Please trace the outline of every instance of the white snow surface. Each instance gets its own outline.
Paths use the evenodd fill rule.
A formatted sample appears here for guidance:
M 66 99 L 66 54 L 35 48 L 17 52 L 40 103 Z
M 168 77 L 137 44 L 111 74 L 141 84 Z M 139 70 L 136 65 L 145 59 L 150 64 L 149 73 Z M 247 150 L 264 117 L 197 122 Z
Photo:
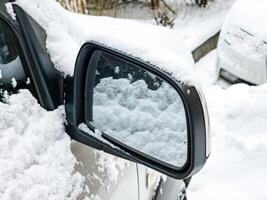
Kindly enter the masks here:
M 205 93 L 208 105 L 211 121 L 212 151 L 211 155 L 203 170 L 198 174 L 194 176 L 190 185 L 188 193 L 189 199 L 194 200 L 222 200 L 226 198 L 232 200 L 238 198 L 244 200 L 267 199 L 267 194 L 265 186 L 267 178 L 267 125 L 266 121 L 267 117 L 267 84 L 257 87 L 250 87 L 244 84 L 240 84 L 231 87 L 226 90 L 222 89 L 217 86 L 206 88 Z
M 47 49 L 57 69 L 73 76 L 75 60 L 79 50 L 82 44 L 87 41 L 94 41 L 107 46 L 121 51 L 143 60 L 171 73 L 177 79 L 183 82 L 193 85 L 198 85 L 197 77 L 192 67 L 193 61 L 192 56 L 186 45 L 177 35 L 173 30 L 153 25 L 149 25 L 130 20 L 116 19 L 108 17 L 96 17 L 76 14 L 69 12 L 62 8 L 59 4 L 52 0 L 16 0 L 15 3 L 22 7 L 29 14 L 46 30 L 47 36 Z
M 244 200 L 267 199 L 267 192 L 265 186 L 267 178 L 267 125 L 266 121 L 267 117 L 267 84 L 256 87 L 243 84 L 239 84 L 231 86 L 227 89 L 223 89 L 217 85 L 211 85 L 213 78 L 215 66 L 215 52 L 211 52 L 196 65 L 196 69 L 200 71 L 202 69 L 200 76 L 202 83 L 206 87 L 202 88 L 206 98 L 210 116 L 210 120 L 212 143 L 212 152 L 206 164 L 199 174 L 195 175 L 192 179 L 187 192 L 189 200 L 207 200 L 240 199 Z
M 83 188 L 83 184 L 84 178 L 78 173 L 73 171 L 76 163 L 76 159 L 71 152 L 70 147 L 71 140 L 64 130 L 64 119 L 65 121 L 64 106 L 52 112 L 48 112 L 42 108 L 28 90 L 22 90 L 17 94 L 12 95 L 6 98 L 6 103 L 0 103 L 0 195 L 0 200 L 32 200 L 41 199 L 45 200 L 64 199 L 75 199 L 79 195 Z
M 7 13 L 8 13 L 13 20 L 16 20 L 16 15 L 13 8 L 12 3 L 8 2 L 10 3 L 7 3 L 5 4 Z
M 217 50 L 214 50 L 210 52 L 204 57 L 195 64 L 194 69 L 197 73 L 201 81 L 203 86 L 209 86 L 213 85 L 216 81 L 217 77 L 217 70 L 215 61 L 217 54 Z

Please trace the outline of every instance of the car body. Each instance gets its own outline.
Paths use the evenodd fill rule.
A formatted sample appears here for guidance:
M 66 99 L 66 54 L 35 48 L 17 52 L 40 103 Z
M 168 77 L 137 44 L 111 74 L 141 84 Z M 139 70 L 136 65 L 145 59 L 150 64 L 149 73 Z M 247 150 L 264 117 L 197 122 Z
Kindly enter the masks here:
M 258 0 L 256 1 L 246 1 L 238 1 L 234 4 L 226 18 L 220 34 L 217 50 L 217 67 L 219 76 L 233 83 L 238 82 L 242 82 L 257 85 L 267 82 L 267 46 L 266 29 L 262 27 L 266 27 L 266 2 Z
M 2 58 L 11 58 L 1 62 L 0 68 L 1 72 L 1 96 L 6 90 L 10 94 L 15 93 L 20 89 L 29 89 L 35 98 L 37 99 L 41 106 L 48 110 L 54 110 L 60 105 L 65 104 L 66 96 L 73 95 L 72 90 L 72 84 L 68 84 L 69 79 L 55 68 L 46 49 L 46 34 L 43 28 L 26 13 L 23 9 L 16 5 L 13 5 L 16 19 L 12 18 L 7 11 L 6 5 L 9 1 L 5 0 L 0 3 L 0 28 L 5 36 L 9 35 L 12 41 L 8 43 L 8 48 L 4 43 L 0 48 L 2 52 Z M 184 197 L 185 187 L 185 182 L 187 183 L 190 178 L 182 180 L 177 180 L 169 177 L 162 181 L 160 174 L 143 166 L 143 162 L 133 157 L 126 157 L 123 152 L 109 150 L 111 155 L 96 150 L 95 144 L 91 145 L 76 135 L 73 136 L 67 125 L 67 131 L 73 139 L 78 140 L 72 142 L 71 147 L 73 153 L 80 164 L 76 166 L 76 170 L 86 177 L 86 184 L 90 189 L 90 193 L 85 189 L 78 199 L 82 199 L 87 196 L 93 195 L 102 199 L 134 199 L 177 199 Z M 201 152 L 206 154 L 204 160 L 209 156 L 208 147 L 201 145 Z M 110 167 L 117 169 L 118 176 L 115 179 L 111 176 Z M 199 164 L 196 168 L 196 172 L 202 167 L 204 163 Z M 67 108 L 67 115 L 73 116 L 77 113 L 69 113 Z M 125 157 L 131 161 L 123 160 L 114 155 L 124 158 Z M 125 191 L 130 184 L 131 190 Z M 66 104 L 72 104 L 72 98 Z M 3 53 L 6 48 L 10 50 L 6 53 Z M 160 192 L 161 188 L 165 188 L 163 192 Z M 7 66 L 11 70 L 5 70 Z

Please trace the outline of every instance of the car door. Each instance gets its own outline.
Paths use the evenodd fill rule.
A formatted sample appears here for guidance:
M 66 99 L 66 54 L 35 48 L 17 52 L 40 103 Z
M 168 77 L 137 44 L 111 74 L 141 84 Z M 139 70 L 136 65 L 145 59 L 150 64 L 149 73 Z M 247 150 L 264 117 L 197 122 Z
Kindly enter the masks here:
M 78 199 L 83 199 L 87 197 L 97 200 L 99 199 L 104 200 L 138 200 L 139 190 L 138 185 L 137 166 L 136 164 L 94 149 L 75 141 L 72 141 L 71 148 L 72 151 L 79 163 L 74 170 L 81 173 L 85 178 L 85 188 L 81 194 Z M 85 189 L 89 187 L 89 191 Z

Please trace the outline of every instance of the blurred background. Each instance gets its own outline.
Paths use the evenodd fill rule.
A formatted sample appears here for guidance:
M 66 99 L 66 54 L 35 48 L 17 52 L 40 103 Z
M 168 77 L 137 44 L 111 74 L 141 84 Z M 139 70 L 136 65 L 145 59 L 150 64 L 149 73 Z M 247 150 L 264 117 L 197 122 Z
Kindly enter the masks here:
M 235 0 L 56 0 L 66 9 L 73 12 L 95 16 L 105 16 L 130 19 L 145 23 L 167 27 L 172 29 L 178 37 L 185 41 L 188 47 L 192 52 L 195 61 L 198 61 L 204 54 L 196 52 L 195 50 L 208 40 L 211 39 L 213 44 L 203 48 L 209 50 L 216 47 L 219 34 L 224 18 Z
M 183 19 L 183 23 L 188 15 L 192 19 L 192 12 L 195 15 L 202 16 L 205 12 L 205 10 L 209 10 L 211 8 L 209 7 L 218 8 L 214 10 L 216 12 L 221 9 L 223 4 L 227 5 L 229 0 L 164 0 L 57 0 L 62 6 L 69 10 L 74 12 L 92 15 L 103 16 L 108 16 L 122 18 L 127 18 L 134 19 L 146 22 L 169 27 L 174 27 L 176 19 Z

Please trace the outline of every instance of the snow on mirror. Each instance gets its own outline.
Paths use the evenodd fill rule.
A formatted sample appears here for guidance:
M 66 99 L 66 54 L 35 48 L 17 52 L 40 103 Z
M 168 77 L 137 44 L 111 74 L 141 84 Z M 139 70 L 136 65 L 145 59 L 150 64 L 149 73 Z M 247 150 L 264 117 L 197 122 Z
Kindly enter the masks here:
M 92 110 L 86 112 L 89 113 L 91 120 L 96 128 L 110 137 L 142 154 L 179 168 L 185 165 L 187 158 L 187 122 L 183 103 L 179 94 L 171 85 L 159 77 L 129 62 L 101 51 L 95 51 L 94 55 L 89 67 L 93 70 L 95 76 L 90 78 L 90 82 L 94 83 L 92 98 L 89 108 Z

